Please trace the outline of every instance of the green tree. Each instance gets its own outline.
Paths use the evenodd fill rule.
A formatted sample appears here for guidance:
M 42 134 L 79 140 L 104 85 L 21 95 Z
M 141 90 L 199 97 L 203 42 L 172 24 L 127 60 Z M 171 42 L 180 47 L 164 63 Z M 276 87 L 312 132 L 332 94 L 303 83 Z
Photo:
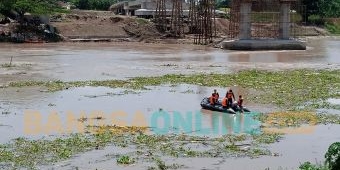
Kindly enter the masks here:
M 73 3 L 76 7 L 80 9 L 93 10 L 108 10 L 111 5 L 117 2 L 117 0 L 68 0 L 68 1 Z
M 333 18 L 340 17 L 340 0 L 319 0 L 320 14 L 323 17 L 329 18 Z
M 231 1 L 232 0 L 218 0 L 216 3 L 216 7 L 219 8 L 227 8 L 228 7 L 229 9 Z
M 11 13 L 13 13 L 13 11 L 17 12 L 21 18 L 27 12 L 33 14 L 50 14 L 55 12 L 60 11 L 60 9 L 57 5 L 56 2 L 58 1 L 54 0 L 43 0 L 45 1 L 39 0 L 0 0 L 0 13 L 6 16 L 11 16 Z
M 302 0 L 302 6 L 303 4 L 306 8 L 306 11 L 302 11 L 300 13 L 304 18 L 303 17 L 303 21 L 306 21 L 308 24 L 309 22 L 308 18 L 313 15 L 320 15 L 320 10 L 319 8 L 320 0 L 312 0 L 314 1 L 308 0 Z M 304 15 L 304 12 L 305 12 L 306 15 Z

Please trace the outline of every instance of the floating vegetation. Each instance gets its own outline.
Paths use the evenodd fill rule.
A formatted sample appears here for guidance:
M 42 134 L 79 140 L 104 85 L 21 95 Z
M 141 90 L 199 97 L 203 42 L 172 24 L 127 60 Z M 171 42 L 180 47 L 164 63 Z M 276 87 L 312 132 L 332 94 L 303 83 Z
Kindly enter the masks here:
M 144 133 L 149 129 L 148 127 L 144 127 L 130 126 L 126 126 L 110 125 L 107 125 L 103 126 L 89 126 L 86 128 L 91 129 L 91 131 L 99 134 L 108 132 L 108 131 L 113 133 L 116 134 L 123 134 L 127 133 L 129 134 Z
M 33 65 L 29 63 L 19 64 L 21 65 L 9 63 L 3 63 L 5 64 L 1 64 L 0 67 L 5 68 L 15 68 L 13 67 L 18 68 L 31 68 L 32 66 Z
M 84 81 L 69 82 L 55 81 L 44 82 L 40 81 L 12 82 L 8 85 L 12 87 L 39 86 L 46 86 L 50 92 L 66 89 L 70 87 L 95 86 L 102 86 L 114 88 L 147 89 L 145 86 L 156 86 L 164 84 L 191 84 L 205 86 L 217 86 L 224 87 L 233 85 L 237 85 L 241 87 L 255 90 L 257 94 L 247 94 L 247 99 L 265 104 L 273 104 L 282 108 L 292 110 L 307 106 L 303 109 L 310 108 L 321 108 L 325 107 L 321 103 L 329 98 L 335 97 L 339 94 L 340 88 L 340 70 L 299 70 L 272 72 L 267 71 L 247 70 L 232 74 L 206 74 L 184 75 L 166 75 L 158 77 L 138 77 L 127 80 Z
M 160 65 L 163 66 L 172 67 L 179 66 L 176 64 L 169 63 L 167 64 Z
M 0 145 L 0 163 L 5 164 L 14 168 L 22 168 L 20 167 L 33 168 L 42 164 L 47 164 L 71 158 L 75 154 L 104 147 L 109 144 L 118 147 L 131 147 L 136 149 L 131 154 L 138 154 L 138 159 L 125 155 L 119 155 L 117 158 L 117 164 L 129 164 L 136 163 L 140 160 L 149 160 L 151 158 L 163 156 L 178 157 L 234 157 L 257 157 L 263 155 L 271 155 L 270 151 L 265 148 L 264 144 L 275 142 L 281 138 L 279 134 L 244 135 L 229 135 L 216 138 L 172 134 L 166 135 L 148 135 L 144 133 L 147 127 L 132 127 L 110 126 L 104 126 L 102 127 L 92 127 L 97 129 L 96 133 L 84 134 L 73 134 L 64 138 L 58 138 L 50 140 L 43 139 L 39 140 L 30 140 L 23 138 L 18 138 L 7 144 Z M 167 165 L 162 161 L 156 159 L 156 169 L 167 169 L 178 168 L 181 166 L 175 165 Z
M 321 124 L 340 124 L 340 115 L 334 114 L 318 114 L 313 112 L 305 111 L 290 111 L 288 112 L 277 112 L 266 114 L 260 114 L 256 117 L 264 124 L 261 126 L 270 127 L 296 127 L 300 126 L 304 124 L 312 125 Z
M 91 98 L 103 97 L 110 96 L 118 96 L 130 94 L 140 94 L 140 92 L 131 90 L 124 90 L 124 91 L 113 93 L 115 92 L 109 92 L 105 94 L 101 95 L 84 95 L 84 97 Z
M 261 114 L 259 117 L 260 121 L 264 123 L 265 126 L 270 127 L 280 127 L 299 126 L 305 124 L 314 125 L 318 123 L 318 117 L 316 113 L 304 111 L 291 111 L 289 112 L 278 112 L 267 114 Z
M 180 93 L 189 94 L 195 94 L 195 91 L 191 89 L 188 89 L 188 90 L 180 92 Z
M 317 115 L 318 119 L 318 123 L 325 124 L 340 124 L 340 115 L 338 114 L 319 114 Z
M 263 143 L 265 144 L 269 144 L 277 142 L 281 139 L 283 134 L 277 133 L 261 133 L 263 134 L 253 135 L 253 139 L 255 143 L 259 143 L 259 144 Z
M 223 67 L 220 65 L 210 65 L 207 67 Z
M 148 170 L 161 170 L 174 169 L 178 169 L 185 168 L 185 166 L 183 165 L 176 164 L 166 165 L 166 163 L 159 158 L 154 158 L 154 159 L 156 163 L 156 167 L 148 167 Z
M 3 68 L 7 68 L 16 67 L 16 65 L 15 64 L 11 64 L 5 63 L 6 64 L 1 64 L 0 66 Z
M 125 164 L 126 165 L 135 163 L 135 160 L 127 155 L 123 155 L 124 156 L 120 156 L 118 159 L 117 157 L 117 163 L 120 164 Z

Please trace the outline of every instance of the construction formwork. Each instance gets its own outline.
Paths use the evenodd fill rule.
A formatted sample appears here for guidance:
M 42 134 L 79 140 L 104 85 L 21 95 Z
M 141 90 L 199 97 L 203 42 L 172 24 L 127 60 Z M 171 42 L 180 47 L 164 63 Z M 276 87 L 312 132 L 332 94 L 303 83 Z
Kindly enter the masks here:
M 155 21 L 157 29 L 161 32 L 165 32 L 167 30 L 167 26 L 166 11 L 166 0 L 156 0 L 156 6 Z
M 306 14 L 305 6 L 301 4 L 300 0 L 289 0 L 285 1 L 281 0 L 231 0 L 230 18 L 228 38 L 231 39 L 241 39 L 240 35 L 242 30 L 241 25 L 250 25 L 250 35 L 251 39 L 279 39 L 283 37 L 280 34 L 280 29 L 282 31 L 282 25 L 288 25 L 289 34 L 290 38 L 297 38 L 305 32 L 303 25 L 305 25 L 305 21 L 303 19 Z M 289 16 L 287 20 L 282 19 L 281 15 L 284 15 L 282 8 L 282 4 L 287 5 L 287 1 L 290 8 L 289 12 Z M 241 10 L 244 6 L 241 6 L 242 3 L 250 3 L 250 10 L 242 13 Z M 244 15 L 249 15 L 249 17 L 245 19 Z
M 184 33 L 183 11 L 182 6 L 182 0 L 172 0 L 173 8 L 172 6 L 171 24 L 170 23 L 171 28 L 171 32 L 174 37 L 182 37 Z
M 194 33 L 195 34 L 194 41 L 195 44 L 208 44 L 212 42 L 213 35 L 214 36 L 216 36 L 215 15 L 215 0 L 200 0 L 196 2 L 196 7 L 195 22 L 193 22 L 197 25 L 195 27 L 196 29 Z

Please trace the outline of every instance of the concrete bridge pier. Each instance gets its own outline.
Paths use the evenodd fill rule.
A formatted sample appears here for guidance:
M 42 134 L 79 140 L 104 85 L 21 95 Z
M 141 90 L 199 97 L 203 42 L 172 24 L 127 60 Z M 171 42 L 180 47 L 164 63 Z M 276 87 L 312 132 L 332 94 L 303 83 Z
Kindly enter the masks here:
M 279 39 L 286 39 L 286 40 L 290 38 L 290 11 L 291 3 L 297 1 L 295 0 L 280 0 L 280 14 L 279 31 Z
M 240 32 L 239 39 L 242 40 L 247 40 L 251 39 L 251 14 L 252 0 L 243 0 L 241 4 L 240 5 Z
M 235 40 L 226 41 L 222 42 L 221 47 L 225 49 L 236 50 L 306 50 L 306 43 L 298 40 L 290 39 L 290 11 L 291 3 L 297 0 L 280 0 L 280 7 L 279 30 L 279 35 L 278 39 L 252 39 L 251 32 L 252 21 L 251 20 L 251 14 L 252 2 L 257 0 L 241 0 L 240 7 L 240 21 L 239 26 L 240 30 L 239 35 L 239 39 Z

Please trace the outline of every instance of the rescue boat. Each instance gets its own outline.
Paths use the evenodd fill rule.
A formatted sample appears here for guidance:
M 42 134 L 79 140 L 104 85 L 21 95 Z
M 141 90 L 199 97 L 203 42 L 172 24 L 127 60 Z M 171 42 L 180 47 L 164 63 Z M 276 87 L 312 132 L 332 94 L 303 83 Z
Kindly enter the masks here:
M 233 103 L 232 107 L 228 109 L 227 108 L 223 108 L 220 101 L 218 101 L 215 105 L 211 105 L 209 101 L 209 98 L 207 97 L 205 97 L 201 102 L 200 104 L 203 109 L 205 109 L 215 111 L 222 112 L 226 113 L 235 114 L 238 112 L 241 112 L 241 108 L 236 104 L 238 103 Z M 247 108 L 243 106 L 242 110 L 245 112 L 249 112 L 251 111 Z

